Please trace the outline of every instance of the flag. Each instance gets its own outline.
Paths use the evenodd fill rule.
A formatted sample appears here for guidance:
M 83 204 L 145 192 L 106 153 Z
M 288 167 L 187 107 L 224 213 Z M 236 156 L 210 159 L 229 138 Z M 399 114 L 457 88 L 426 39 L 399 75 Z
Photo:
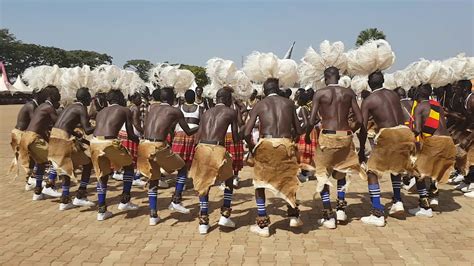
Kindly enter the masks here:
M 295 44 L 295 41 L 294 41 L 291 46 L 287 52 L 284 57 L 284 59 L 291 59 L 292 52 Z

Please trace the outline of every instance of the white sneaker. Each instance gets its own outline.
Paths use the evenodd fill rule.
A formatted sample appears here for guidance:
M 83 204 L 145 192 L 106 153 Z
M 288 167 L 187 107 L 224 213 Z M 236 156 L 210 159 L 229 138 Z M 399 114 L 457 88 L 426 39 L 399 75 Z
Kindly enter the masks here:
M 62 211 L 70 209 L 77 207 L 71 203 L 63 204 L 65 203 L 60 203 L 59 208 L 60 211 Z
M 347 215 L 344 210 L 336 210 L 336 220 L 339 222 L 343 222 L 347 221 Z
M 173 202 L 171 202 L 171 204 L 169 206 L 169 210 L 176 211 L 181 213 L 188 214 L 190 213 L 190 210 L 186 208 L 181 204 L 177 204 Z
M 468 186 L 469 185 L 463 182 L 462 182 L 460 183 L 456 186 L 455 187 L 454 189 L 457 190 L 462 191 L 462 190 L 467 188 Z
M 473 191 L 474 189 L 474 184 L 472 183 L 471 182 L 468 186 L 466 183 L 466 186 L 462 188 L 461 187 L 461 191 L 464 193 L 467 193 Z
M 43 200 L 45 199 L 45 195 L 43 194 L 38 194 L 40 195 L 36 194 L 33 194 L 32 200 L 35 201 Z
M 402 215 L 405 213 L 404 206 L 402 202 L 400 201 L 393 203 L 389 211 L 389 215 L 395 216 Z
M 91 201 L 90 201 L 86 198 L 80 199 L 76 197 L 73 201 L 72 204 L 76 206 L 83 207 L 91 207 L 95 206 L 95 203 Z
M 57 198 L 61 197 L 62 193 L 59 192 L 51 187 L 44 187 L 42 191 L 42 193 L 48 196 L 52 197 Z
M 270 235 L 269 228 L 268 226 L 263 228 L 261 228 L 257 225 L 252 225 L 250 228 L 250 232 L 254 233 L 262 237 L 269 237 Z
M 235 226 L 236 226 L 234 221 L 233 221 L 229 218 L 227 218 L 223 216 L 221 216 L 219 220 L 218 225 L 231 228 L 235 228 Z
M 36 179 L 32 177 L 29 177 L 27 182 L 25 184 L 25 191 L 30 191 L 34 189 L 36 185 Z
M 385 225 L 385 219 L 382 215 L 381 217 L 376 217 L 376 216 L 372 214 L 369 216 L 363 217 L 362 216 L 361 221 L 366 224 L 373 225 L 380 227 L 386 226 Z
M 474 198 L 474 191 L 470 191 L 472 192 L 464 193 L 464 196 L 470 198 Z
M 169 188 L 169 184 L 166 182 L 162 180 L 159 180 L 158 183 L 158 187 L 161 188 Z
M 430 199 L 430 206 L 435 207 L 439 205 L 439 200 L 436 196 L 435 198 Z
M 409 213 L 416 216 L 420 216 L 429 217 L 429 218 L 433 217 L 432 209 L 426 209 L 418 207 L 417 208 L 411 209 L 408 210 Z
M 202 235 L 207 234 L 210 227 L 208 224 L 200 224 L 198 228 L 200 234 Z
M 235 176 L 233 180 L 233 185 L 234 187 L 238 187 L 239 186 L 240 178 L 241 177 Z
M 222 182 L 219 186 L 218 188 L 222 191 L 224 191 L 226 187 L 225 182 Z
M 119 181 L 123 181 L 123 173 L 115 172 L 114 173 L 112 176 L 112 178 Z
M 303 224 L 302 220 L 298 217 L 290 217 L 290 219 L 289 226 L 292 227 L 296 228 L 299 227 L 303 226 Z
M 449 179 L 448 182 L 448 183 L 453 184 L 459 184 L 459 183 L 464 181 L 464 176 L 460 174 L 459 174 L 454 177 Z
M 130 201 L 126 203 L 119 203 L 118 208 L 118 209 L 123 211 L 136 210 L 140 207 L 139 206 L 135 204 Z
M 334 218 L 327 219 L 323 218 L 319 219 L 318 220 L 318 224 L 321 226 L 323 226 L 329 229 L 335 229 L 336 227 L 336 219 Z
M 409 184 L 407 185 L 403 185 L 402 188 L 407 191 L 410 191 L 416 183 L 416 178 L 412 177 L 414 178 L 411 178 Z
M 135 179 L 137 180 L 133 180 L 132 184 L 133 186 L 137 186 L 144 187 L 147 183 L 147 182 L 140 179 Z
M 113 212 L 107 211 L 103 213 L 98 213 L 97 216 L 97 220 L 99 221 L 103 221 L 111 217 L 112 217 L 113 214 L 111 213 Z
M 160 217 L 150 217 L 149 220 L 149 225 L 152 226 L 156 225 L 160 221 Z

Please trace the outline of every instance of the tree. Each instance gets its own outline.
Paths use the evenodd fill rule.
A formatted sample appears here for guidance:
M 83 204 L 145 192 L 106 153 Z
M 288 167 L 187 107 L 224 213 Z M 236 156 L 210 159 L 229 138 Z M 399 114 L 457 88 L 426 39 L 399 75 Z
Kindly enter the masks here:
M 8 29 L 0 29 L 0 39 L 1 43 L 0 48 L 0 61 L 3 61 L 9 78 L 14 77 L 20 74 L 29 67 L 44 65 L 52 65 L 56 64 L 60 67 L 71 67 L 87 65 L 91 66 L 92 68 L 102 64 L 112 64 L 112 57 L 106 54 L 103 54 L 92 51 L 75 50 L 69 51 L 54 47 L 50 47 L 33 44 L 26 44 L 15 38 L 14 34 L 10 33 Z
M 208 79 L 207 77 L 205 68 L 200 66 L 189 65 L 181 64 L 180 67 L 182 69 L 187 69 L 191 71 L 195 76 L 195 81 L 198 86 L 203 87 L 208 84 Z
M 366 42 L 370 40 L 386 39 L 386 35 L 382 32 L 384 31 L 380 31 L 376 28 L 369 28 L 360 32 L 357 38 L 356 42 L 356 46 L 358 47 L 362 45 Z
M 134 71 L 139 75 L 141 79 L 146 80 L 144 81 L 148 80 L 148 72 L 153 66 L 153 65 L 150 61 L 142 59 L 136 59 L 132 60 L 128 60 L 123 66 L 124 69 L 130 68 Z

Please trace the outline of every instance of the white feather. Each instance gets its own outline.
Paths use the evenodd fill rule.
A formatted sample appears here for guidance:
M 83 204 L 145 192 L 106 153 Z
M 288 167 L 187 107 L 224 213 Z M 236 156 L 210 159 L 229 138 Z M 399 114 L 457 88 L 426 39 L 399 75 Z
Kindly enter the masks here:
M 361 95 L 360 94 L 363 90 L 367 90 L 369 89 L 368 80 L 368 76 L 367 76 L 358 75 L 353 77 L 351 83 L 351 87 L 357 95 Z
M 351 78 L 348 76 L 342 76 L 339 80 L 338 84 L 342 87 L 349 88 L 351 87 Z
M 368 75 L 376 71 L 382 71 L 387 69 L 392 66 L 395 60 L 395 55 L 390 45 L 387 41 L 383 40 L 372 40 L 367 42 L 355 50 L 352 50 L 347 53 L 347 62 L 348 72 L 352 75 Z

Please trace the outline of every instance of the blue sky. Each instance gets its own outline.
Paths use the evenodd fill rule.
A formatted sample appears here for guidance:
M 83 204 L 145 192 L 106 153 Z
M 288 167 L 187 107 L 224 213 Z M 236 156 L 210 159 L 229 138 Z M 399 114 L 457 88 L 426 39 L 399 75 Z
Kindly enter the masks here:
M 421 57 L 428 59 L 441 59 L 453 56 L 460 52 L 466 52 L 470 57 L 474 55 L 474 0 L 428 1 L 282 1 L 134 1 L 98 1 L 82 0 L 42 1 L 0 0 L 0 26 L 9 28 L 21 41 L 69 49 L 79 49 L 94 50 L 112 55 L 114 64 L 121 66 L 129 59 L 147 59 L 155 63 L 164 61 L 200 65 L 204 65 L 207 60 L 215 56 L 233 60 L 241 67 L 241 59 L 255 50 L 263 52 L 273 52 L 280 56 L 284 55 L 292 41 L 296 41 L 293 59 L 299 60 L 310 45 L 316 47 L 325 39 L 345 42 L 346 50 L 353 47 L 358 33 L 367 27 L 376 27 L 384 31 L 397 56 L 396 63 L 389 72 L 402 68 Z

